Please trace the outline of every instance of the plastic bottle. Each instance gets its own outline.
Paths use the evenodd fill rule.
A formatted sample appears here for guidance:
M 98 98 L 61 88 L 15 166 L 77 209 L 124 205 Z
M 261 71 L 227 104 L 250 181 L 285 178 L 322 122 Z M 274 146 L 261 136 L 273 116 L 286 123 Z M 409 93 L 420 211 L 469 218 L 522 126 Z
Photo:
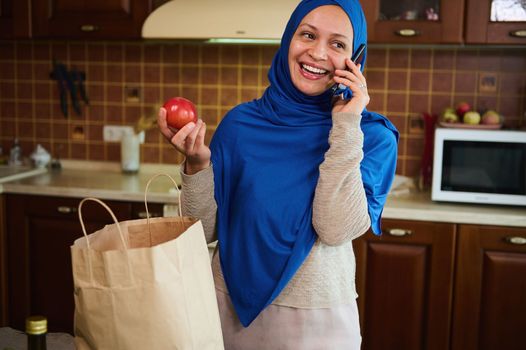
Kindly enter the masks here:
M 135 173 L 139 171 L 140 163 L 140 135 L 130 132 L 123 135 L 121 142 L 121 168 L 124 173 Z

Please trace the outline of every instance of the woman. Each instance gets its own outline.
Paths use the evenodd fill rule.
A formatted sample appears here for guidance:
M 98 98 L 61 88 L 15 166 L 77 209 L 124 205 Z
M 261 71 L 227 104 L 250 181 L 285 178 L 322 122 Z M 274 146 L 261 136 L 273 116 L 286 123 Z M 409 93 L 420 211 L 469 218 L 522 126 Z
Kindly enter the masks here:
M 204 143 L 206 126 L 201 121 L 187 125 L 175 133 L 166 126 L 165 109 L 159 112 L 160 131 L 186 158 L 183 170 L 183 206 L 185 214 L 202 219 L 208 241 L 218 240 L 218 247 L 212 260 L 212 264 L 226 349 L 359 349 L 361 341 L 354 283 L 355 267 L 352 240 L 372 228 L 373 233 L 380 234 L 380 215 L 395 172 L 398 134 L 393 125 L 382 116 L 364 110 L 369 101 L 366 80 L 361 71 L 362 66 L 353 64 L 349 58 L 359 45 L 366 43 L 366 22 L 361 8 L 357 0 L 303 0 L 290 18 L 269 72 L 270 85 L 260 99 L 239 105 L 229 111 L 217 128 L 209 149 Z M 346 92 L 334 98 L 332 87 L 336 84 L 345 84 Z

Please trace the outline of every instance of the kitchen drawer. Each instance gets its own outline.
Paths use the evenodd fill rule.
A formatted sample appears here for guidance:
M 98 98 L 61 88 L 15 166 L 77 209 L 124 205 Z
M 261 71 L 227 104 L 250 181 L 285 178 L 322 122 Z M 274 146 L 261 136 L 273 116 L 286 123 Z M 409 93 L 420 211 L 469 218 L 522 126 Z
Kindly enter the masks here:
M 146 211 L 145 206 L 143 202 L 135 202 L 133 203 L 132 204 L 132 219 L 146 219 Z M 151 218 L 152 217 L 162 217 L 163 215 L 163 211 L 164 205 L 159 203 L 148 203 L 148 210 Z
M 70 220 L 78 220 L 78 208 L 81 198 L 73 198 L 38 196 L 12 194 L 14 195 L 7 195 L 8 200 L 14 206 L 21 205 L 27 213 L 34 215 L 60 219 L 61 218 L 66 218 Z M 108 213 L 100 204 L 89 201 L 82 206 L 82 215 L 85 220 L 106 221 L 112 217 Z M 110 201 L 103 201 L 111 208 L 118 220 L 125 220 L 130 217 L 131 209 L 131 204 L 126 202 Z

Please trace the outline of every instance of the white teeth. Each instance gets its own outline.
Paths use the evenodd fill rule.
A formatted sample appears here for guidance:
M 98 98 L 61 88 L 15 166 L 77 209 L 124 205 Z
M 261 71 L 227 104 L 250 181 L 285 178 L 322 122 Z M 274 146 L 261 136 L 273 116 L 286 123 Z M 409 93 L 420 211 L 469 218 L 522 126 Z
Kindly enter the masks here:
M 304 64 L 302 64 L 302 68 L 307 71 L 312 73 L 319 74 L 323 74 L 327 73 L 327 70 L 321 69 Z

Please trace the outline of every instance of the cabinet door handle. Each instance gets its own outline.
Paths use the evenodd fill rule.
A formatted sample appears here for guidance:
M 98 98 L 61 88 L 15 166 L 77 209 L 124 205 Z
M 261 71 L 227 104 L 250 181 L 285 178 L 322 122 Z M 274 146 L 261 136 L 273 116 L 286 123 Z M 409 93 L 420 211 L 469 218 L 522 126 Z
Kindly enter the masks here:
M 58 212 L 64 214 L 68 214 L 73 213 L 77 211 L 77 208 L 73 207 L 65 206 L 58 206 L 57 209 Z
M 403 37 L 414 37 L 420 35 L 420 32 L 417 30 L 409 28 L 404 28 L 406 29 L 402 29 L 395 31 L 395 35 L 396 34 Z
M 518 245 L 525 245 L 526 243 L 526 238 L 518 236 L 510 236 L 503 239 L 507 242 L 511 244 Z
M 94 32 L 99 30 L 100 28 L 100 27 L 96 25 L 84 24 L 86 25 L 81 25 L 80 30 L 84 32 Z
M 526 38 L 526 29 L 520 29 L 522 30 L 518 30 L 509 32 L 509 35 L 513 37 L 524 38 Z
M 392 228 L 387 230 L 387 234 L 394 236 L 400 237 L 405 236 L 412 235 L 412 230 L 396 228 Z
M 147 212 L 145 211 L 140 211 L 142 212 L 138 212 L 137 215 L 140 219 L 146 219 L 147 217 Z M 150 212 L 150 217 L 160 217 L 162 216 L 161 213 L 155 212 Z

